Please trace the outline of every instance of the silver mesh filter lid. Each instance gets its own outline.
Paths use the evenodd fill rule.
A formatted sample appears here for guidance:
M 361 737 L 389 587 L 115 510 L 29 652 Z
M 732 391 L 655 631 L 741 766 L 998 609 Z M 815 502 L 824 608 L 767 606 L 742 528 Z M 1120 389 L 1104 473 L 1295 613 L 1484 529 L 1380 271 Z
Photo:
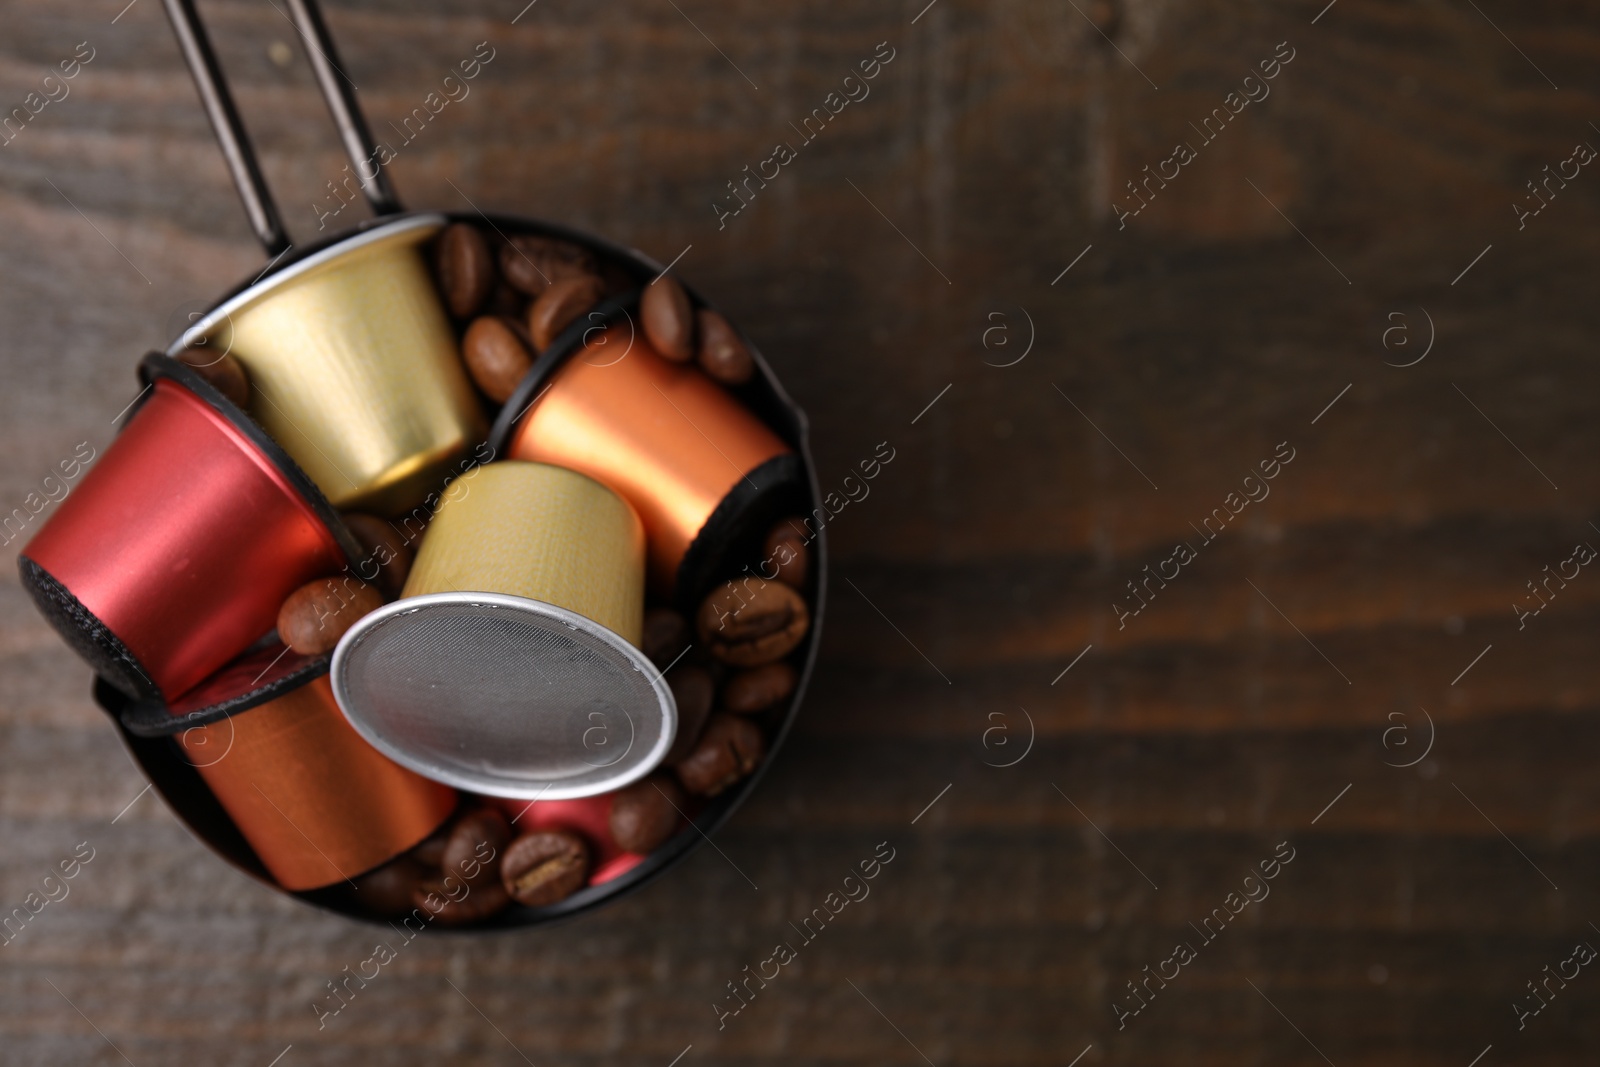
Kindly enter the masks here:
M 330 670 L 336 700 L 353 727 L 385 755 L 425 776 L 474 792 L 512 798 L 566 799 L 609 792 L 642 777 L 659 764 L 674 739 L 677 713 L 671 690 L 643 653 L 612 631 L 574 612 L 523 597 L 477 592 L 447 592 L 402 599 L 366 616 L 339 641 Z

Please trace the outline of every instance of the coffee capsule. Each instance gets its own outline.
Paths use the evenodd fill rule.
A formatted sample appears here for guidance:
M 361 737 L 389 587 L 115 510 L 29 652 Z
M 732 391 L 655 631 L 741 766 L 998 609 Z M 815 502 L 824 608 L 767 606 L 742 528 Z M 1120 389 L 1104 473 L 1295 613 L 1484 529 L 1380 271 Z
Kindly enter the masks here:
M 135 705 L 122 715 L 130 731 L 147 734 L 159 730 L 176 734 L 177 743 L 274 880 L 288 891 L 309 890 L 346 881 L 392 859 L 427 837 L 453 812 L 457 802 L 455 790 L 405 769 L 382 755 L 352 730 L 334 701 L 324 662 L 307 680 L 290 670 L 278 684 L 246 701 L 232 701 L 219 718 L 215 705 L 184 701 L 166 707 L 166 725 L 157 725 L 147 706 Z
M 171 351 L 193 346 L 230 354 L 246 366 L 252 387 L 250 414 L 287 450 L 337 508 L 392 515 L 411 507 L 444 480 L 452 464 L 485 434 L 483 417 L 459 356 L 451 328 L 419 246 L 447 225 L 442 215 L 411 215 L 377 225 L 286 266 L 229 298 L 184 333 Z
M 474 792 L 500 797 L 558 799 L 605 793 L 647 774 L 666 754 L 676 730 L 676 709 L 669 686 L 639 648 L 644 596 L 644 531 L 631 506 L 603 485 L 579 473 L 545 464 L 505 461 L 472 470 L 456 481 L 427 529 L 401 599 L 365 616 L 339 642 L 332 661 L 332 687 L 350 723 L 378 749 L 422 774 Z
M 325 499 L 289 457 L 254 423 L 193 370 L 165 357 L 152 354 L 140 366 L 147 391 L 119 434 L 72 494 L 65 498 L 18 556 L 22 581 L 47 619 L 96 670 L 133 696 L 178 697 L 273 630 L 282 600 L 304 582 L 340 571 L 361 553 Z
M 798 488 L 803 476 L 798 455 L 747 408 L 695 366 L 671 362 L 652 349 L 642 330 L 635 329 L 629 307 L 637 304 L 636 296 L 590 314 L 612 319 L 604 329 L 582 319 L 545 352 L 507 403 L 491 437 L 491 446 L 509 458 L 554 464 L 585 473 L 613 489 L 637 510 L 647 533 L 650 583 L 666 597 L 689 602 L 703 594 L 729 545 L 762 532 L 777 515 L 778 501 Z

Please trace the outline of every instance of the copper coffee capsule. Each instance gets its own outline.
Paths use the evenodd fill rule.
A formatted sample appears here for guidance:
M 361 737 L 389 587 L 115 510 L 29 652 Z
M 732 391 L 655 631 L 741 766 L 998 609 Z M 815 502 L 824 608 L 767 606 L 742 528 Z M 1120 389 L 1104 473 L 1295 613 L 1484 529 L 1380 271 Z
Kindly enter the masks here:
M 105 454 L 37 532 L 18 558 L 24 584 L 50 623 L 102 674 L 133 695 L 175 698 L 216 671 L 273 628 L 279 606 L 292 590 L 316 577 L 336 573 L 359 557 L 359 549 L 322 495 L 291 460 L 256 424 L 191 369 L 163 356 L 152 355 L 140 366 L 147 392 Z
M 389 860 L 424 839 L 450 815 L 458 801 L 455 790 L 411 772 L 383 756 L 352 730 L 337 707 L 327 677 L 327 661 L 298 657 L 276 645 L 246 657 L 244 663 L 195 690 L 194 698 L 171 704 L 137 703 L 123 713 L 123 724 L 137 735 L 171 734 L 274 880 L 286 890 L 303 891 L 343 882 Z M 268 654 L 274 655 L 273 676 L 245 700 L 229 693 L 241 677 Z
M 490 438 L 495 452 L 516 459 L 555 464 L 585 473 L 616 491 L 638 511 L 647 532 L 651 585 L 669 597 L 690 601 L 705 591 L 728 544 L 747 539 L 776 517 L 777 502 L 798 491 L 804 475 L 796 453 L 743 404 L 693 365 L 670 362 L 651 348 L 642 330 L 634 329 L 635 295 L 582 318 L 543 354 L 505 406 Z M 602 330 L 596 320 L 612 320 Z

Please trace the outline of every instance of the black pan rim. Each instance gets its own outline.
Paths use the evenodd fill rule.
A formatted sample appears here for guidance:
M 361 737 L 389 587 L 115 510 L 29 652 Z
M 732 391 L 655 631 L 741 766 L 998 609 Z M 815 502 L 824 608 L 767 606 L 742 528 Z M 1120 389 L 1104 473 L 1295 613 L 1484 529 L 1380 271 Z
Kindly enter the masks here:
M 813 599 L 811 628 L 805 639 L 796 687 L 769 740 L 767 755 L 751 775 L 714 800 L 693 820 L 696 834 L 684 829 L 629 871 L 599 886 L 589 887 L 554 905 L 538 909 L 513 906 L 488 921 L 468 927 L 440 927 L 452 935 L 483 935 L 570 919 L 610 903 L 654 881 L 722 828 L 760 785 L 796 722 L 815 669 L 826 606 L 828 558 L 826 524 L 819 524 L 813 544 Z M 506 231 L 558 237 L 578 243 L 632 267 L 639 279 L 661 275 L 665 266 L 640 252 L 578 229 L 531 217 L 475 212 L 443 212 L 452 222 L 487 223 L 504 237 Z M 757 374 L 743 389 L 764 388 L 790 424 L 771 427 L 793 447 L 804 467 L 804 485 L 814 506 L 823 499 L 811 451 L 809 423 L 749 337 L 740 330 L 754 360 Z M 169 808 L 200 842 L 232 866 L 277 892 L 298 898 L 312 907 L 371 925 L 387 924 L 387 918 L 348 908 L 338 889 L 290 893 L 267 878 L 253 855 L 238 857 L 225 853 L 184 814 L 159 782 L 155 784 Z M 392 224 L 397 216 L 380 216 L 301 248 L 259 277 L 232 289 L 215 303 L 217 307 L 284 267 L 378 226 Z M 122 693 L 97 686 L 94 697 L 116 722 L 133 759 L 154 783 L 137 741 L 145 742 L 126 730 L 108 704 Z M 696 306 L 714 308 L 687 285 L 683 286 Z

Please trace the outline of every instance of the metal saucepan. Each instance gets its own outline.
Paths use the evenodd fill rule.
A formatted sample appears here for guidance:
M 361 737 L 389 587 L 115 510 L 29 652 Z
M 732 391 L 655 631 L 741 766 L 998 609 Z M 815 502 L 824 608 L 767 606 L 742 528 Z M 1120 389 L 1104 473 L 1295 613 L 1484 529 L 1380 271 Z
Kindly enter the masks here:
M 522 217 L 476 213 L 404 214 L 377 156 L 352 90 L 338 71 L 337 51 L 311 0 L 287 0 L 335 123 L 377 219 L 303 248 L 289 242 L 190 0 L 164 0 L 254 231 L 272 260 L 262 276 L 234 290 L 168 346 L 169 354 L 197 346 L 233 352 L 266 390 L 252 412 L 336 506 L 402 516 L 433 486 L 460 470 L 460 458 L 481 448 L 490 420 L 500 427 L 493 440 L 509 445 L 511 458 L 551 462 L 585 472 L 627 500 L 652 533 L 651 500 L 635 481 L 571 452 L 537 406 L 552 397 L 551 413 L 604 403 L 608 379 L 570 372 L 572 355 L 585 348 L 582 324 L 577 324 L 537 362 L 512 412 L 492 421 L 462 377 L 452 334 L 440 339 L 437 295 L 427 281 L 423 243 L 450 220 L 485 225 L 505 236 L 544 235 L 579 243 L 642 289 L 664 272 L 661 264 L 631 249 L 567 228 Z M 685 394 L 708 419 L 725 419 L 753 445 L 731 465 L 745 469 L 713 472 L 686 495 L 701 512 L 679 511 L 675 548 L 650 559 L 661 579 L 656 591 L 688 606 L 759 550 L 761 517 L 813 513 L 820 495 L 808 446 L 806 421 L 752 344 L 756 372 L 751 381 L 724 394 L 720 386 L 676 394 L 671 382 L 655 384 L 666 399 Z M 826 537 L 819 526 L 811 543 L 811 630 L 798 654 L 799 682 L 788 702 L 763 714 L 769 754 L 754 774 L 694 812 L 695 832 L 684 830 L 645 858 L 623 857 L 576 894 L 549 908 L 511 908 L 487 925 L 531 925 L 585 910 L 641 885 L 679 860 L 719 826 L 755 787 L 792 724 L 814 665 L 826 592 Z M 193 752 L 130 726 L 143 706 L 102 679 L 95 697 L 116 718 L 131 752 L 179 817 L 221 855 L 258 878 L 277 884 L 228 811 L 228 799 L 206 786 Z M 326 436 L 343 410 L 322 403 L 336 394 L 351 398 L 375 392 L 402 405 L 387 416 L 419 422 L 398 442 L 388 426 L 373 429 L 373 462 L 356 464 L 342 451 L 311 459 L 304 454 L 339 443 Z M 405 370 L 372 358 L 369 349 L 384 343 L 381 323 L 319 333 L 319 316 L 350 317 L 354 303 L 358 316 L 398 314 L 422 340 L 405 347 Z M 301 898 L 346 915 L 373 919 L 342 886 L 297 891 Z M 539 820 L 603 809 L 605 797 L 538 803 Z M 269 704 L 227 719 L 228 694 L 211 691 L 216 703 L 196 714 L 197 723 L 240 722 Z M 345 377 L 330 384 L 311 372 L 315 359 L 334 359 Z M 405 292 L 421 306 L 396 311 L 383 294 Z M 279 343 L 280 311 L 299 322 L 294 336 Z M 301 666 L 286 688 L 320 672 L 315 663 Z M 422 458 L 413 464 L 381 462 L 385 452 Z M 418 397 L 413 381 L 429 374 L 431 397 Z M 637 396 L 650 375 L 615 389 Z M 659 442 L 677 448 L 672 427 L 661 424 Z M 705 433 L 681 419 L 682 442 Z M 425 402 L 431 412 L 424 418 L 405 405 Z M 583 377 L 582 389 L 562 384 Z M 631 317 L 625 302 L 616 315 Z

